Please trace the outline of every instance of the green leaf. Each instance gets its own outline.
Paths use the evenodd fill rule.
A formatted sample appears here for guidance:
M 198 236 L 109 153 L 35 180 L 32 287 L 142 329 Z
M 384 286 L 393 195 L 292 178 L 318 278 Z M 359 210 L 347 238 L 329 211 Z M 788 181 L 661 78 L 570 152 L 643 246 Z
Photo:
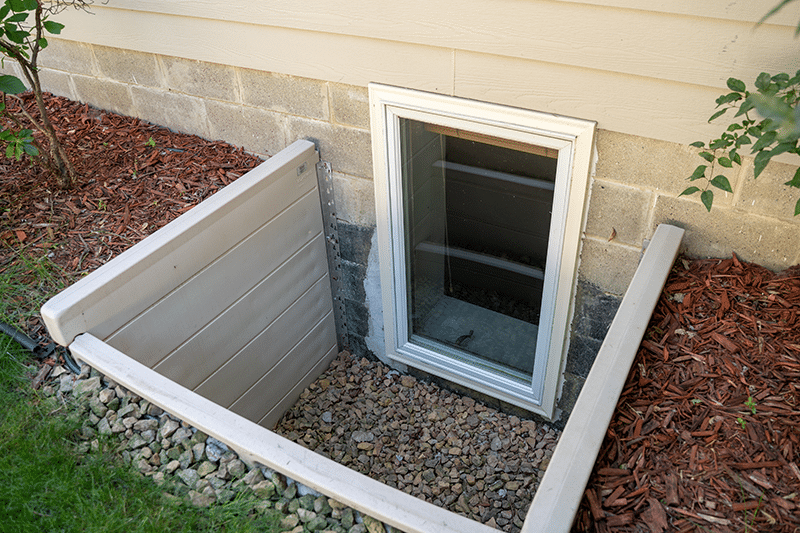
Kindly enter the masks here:
M 712 150 L 716 150 L 721 148 L 725 148 L 731 145 L 733 143 L 729 140 L 725 139 L 718 139 L 710 143 L 708 148 Z
M 730 158 L 726 157 L 721 157 L 717 159 L 717 161 L 720 165 L 721 166 L 727 168 L 732 168 L 732 162 Z
M 9 4 L 4 4 L 0 9 L 0 20 L 5 19 L 5 18 L 9 13 L 11 8 L 7 5 Z
M 761 72 L 755 81 L 755 85 L 757 89 L 762 92 L 768 88 L 771 83 L 771 75 L 765 72 Z
M 741 116 L 742 115 L 753 109 L 753 105 L 749 100 L 745 99 L 740 106 L 739 109 L 735 115 L 735 117 Z
M 771 152 L 759 152 L 754 159 L 754 178 L 757 178 L 767 165 L 769 162 L 772 156 Z
M 746 144 L 752 144 L 752 141 L 749 136 L 745 135 L 741 135 L 743 136 L 738 137 L 735 143 L 736 146 L 739 147 Z
M 775 131 L 770 131 L 763 134 L 756 142 L 752 147 L 751 150 L 754 153 L 763 150 L 775 141 L 777 134 Z
M 746 85 L 741 81 L 732 77 L 727 80 L 727 85 L 730 90 L 738 92 L 746 92 Z
M 732 189 L 728 179 L 723 175 L 718 175 L 709 182 L 714 186 L 722 190 L 727 192 L 732 193 Z
M 56 22 L 47 20 L 43 22 L 44 29 L 52 34 L 60 34 L 62 29 L 65 27 L 64 25 Z
M 21 22 L 26 20 L 29 14 L 26 12 L 22 12 L 24 13 L 18 13 L 14 15 L 13 15 L 6 20 L 6 22 L 11 23 L 16 23 Z
M 780 73 L 775 75 L 771 77 L 772 82 L 776 83 L 785 87 L 788 83 L 790 76 L 786 73 Z
M 710 190 L 706 190 L 701 193 L 701 201 L 708 211 L 710 212 L 713 202 L 713 192 Z
M 43 37 L 38 40 L 38 44 L 40 49 L 44 49 L 48 46 L 48 42 L 46 38 Z
M 15 158 L 15 145 L 14 143 L 10 143 L 6 148 L 6 157 L 10 159 Z
M 19 30 L 10 24 L 6 24 L 4 28 L 5 33 L 9 40 L 17 44 L 25 44 L 25 39 L 31 34 L 28 32 L 23 30 Z
M 715 158 L 716 157 L 712 154 L 708 152 L 700 152 L 699 155 L 701 157 L 707 161 L 709 162 L 713 162 Z
M 724 114 L 730 108 L 724 108 L 714 113 L 708 120 L 708 122 L 710 122 L 714 120 Z
M 732 150 L 730 154 L 732 159 L 735 164 L 741 165 L 741 157 L 739 153 Z
M 736 123 L 732 123 L 726 130 L 730 132 L 745 128 L 740 124 Z
M 737 101 L 743 98 L 741 94 L 736 92 L 732 92 L 725 95 L 722 95 L 715 100 L 715 102 L 718 106 L 732 102 Z
M 2 75 L 0 78 L 0 92 L 8 94 L 19 94 L 27 90 L 23 83 L 17 77 L 10 75 Z
M 704 165 L 699 165 L 695 170 L 692 175 L 687 179 L 690 181 L 694 181 L 700 178 L 704 177 L 705 172 L 708 166 Z
M 799 213 L 800 215 L 800 200 L 799 198 L 795 206 L 794 216 L 797 216 Z
M 38 4 L 37 0 L 19 0 L 19 2 L 22 6 L 24 10 L 31 11 L 35 10 L 38 6 Z
M 795 148 L 796 144 L 796 140 L 791 142 L 782 142 L 777 145 L 770 153 L 770 157 L 774 157 L 783 153 L 791 151 Z
M 30 11 L 34 11 L 37 7 L 37 0 L 6 0 L 6 4 L 10 6 L 11 10 L 15 12 Z
M 697 141 L 690 144 L 690 146 L 691 146 L 699 148 L 703 148 L 705 145 L 706 144 L 702 141 Z
M 695 186 L 691 186 L 686 189 L 682 192 L 681 192 L 679 196 L 688 195 L 690 195 L 700 191 L 700 189 L 699 188 Z
M 23 146 L 23 149 L 25 153 L 31 156 L 38 156 L 39 154 L 38 148 L 29 142 L 25 142 Z
M 757 126 L 752 126 L 748 128 L 746 130 L 748 134 L 758 138 L 763 133 L 760 127 L 760 125 L 755 125 Z
M 790 181 L 784 183 L 784 185 L 786 185 L 797 188 L 800 188 L 800 168 L 798 168 L 793 177 Z

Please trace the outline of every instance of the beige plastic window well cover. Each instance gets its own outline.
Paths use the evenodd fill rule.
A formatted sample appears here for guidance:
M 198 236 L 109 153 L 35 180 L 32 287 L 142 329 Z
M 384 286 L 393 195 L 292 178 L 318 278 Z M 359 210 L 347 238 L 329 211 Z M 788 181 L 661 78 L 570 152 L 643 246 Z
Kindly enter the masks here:
M 337 352 L 328 267 L 315 164 L 320 160 L 312 142 L 298 141 L 50 300 L 41 311 L 53 339 L 66 346 L 77 336 L 87 332 L 129 357 L 226 408 L 270 428 L 310 381 L 325 369 Z
M 580 241 L 586 203 L 595 126 L 594 122 L 400 88 L 371 84 L 369 88 L 378 236 L 385 336 L 387 355 L 393 359 L 551 418 L 553 414 L 571 316 Z M 511 144 L 539 147 L 558 158 L 540 319 L 532 376 L 524 382 L 479 368 L 456 357 L 449 357 L 412 341 L 408 326 L 407 269 L 405 251 L 402 169 L 400 141 L 400 119 L 412 119 L 442 129 L 507 140 Z

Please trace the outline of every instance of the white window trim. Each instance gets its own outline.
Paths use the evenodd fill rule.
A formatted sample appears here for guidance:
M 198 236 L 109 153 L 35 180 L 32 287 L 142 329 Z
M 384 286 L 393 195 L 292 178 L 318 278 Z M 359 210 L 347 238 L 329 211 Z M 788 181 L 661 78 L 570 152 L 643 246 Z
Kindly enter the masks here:
M 389 358 L 471 388 L 550 418 L 554 415 L 557 392 L 568 343 L 582 229 L 587 202 L 595 122 L 453 97 L 370 83 L 369 90 L 378 238 L 386 351 Z M 530 387 L 473 366 L 467 371 L 451 359 L 408 342 L 407 320 L 396 320 L 405 316 L 406 303 L 400 170 L 399 118 L 405 118 L 551 148 L 559 151 L 545 289 L 541 316 L 539 345 L 544 337 L 547 345 L 547 361 L 537 358 Z M 537 354 L 545 347 L 537 345 Z

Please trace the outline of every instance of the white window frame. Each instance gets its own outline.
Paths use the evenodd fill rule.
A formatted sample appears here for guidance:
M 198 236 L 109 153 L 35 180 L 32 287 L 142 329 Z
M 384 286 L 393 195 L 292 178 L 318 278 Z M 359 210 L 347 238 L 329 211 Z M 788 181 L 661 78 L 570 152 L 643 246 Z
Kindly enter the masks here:
M 391 359 L 553 419 L 563 361 L 567 351 L 581 238 L 588 196 L 595 122 L 454 97 L 370 83 L 369 91 L 378 238 L 386 354 Z M 558 150 L 558 158 L 542 307 L 536 353 L 547 353 L 547 358 L 536 357 L 530 385 L 459 361 L 409 341 L 407 315 L 401 160 L 399 126 L 401 117 L 418 121 Z

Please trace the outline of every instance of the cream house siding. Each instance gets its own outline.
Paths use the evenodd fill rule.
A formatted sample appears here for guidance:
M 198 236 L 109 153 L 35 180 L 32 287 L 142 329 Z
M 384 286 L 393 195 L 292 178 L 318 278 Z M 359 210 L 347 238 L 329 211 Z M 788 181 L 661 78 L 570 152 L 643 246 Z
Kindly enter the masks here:
M 252 1 L 236 0 L 229 2 L 111 0 L 108 4 L 93 6 L 94 17 L 73 10 L 59 15 L 67 27 L 62 37 L 78 41 L 362 86 L 372 81 L 520 106 L 594 120 L 603 128 L 630 134 L 684 143 L 713 134 L 718 130 L 704 122 L 730 75 L 752 81 L 761 70 L 774 71 L 800 69 L 792 13 L 785 13 L 754 30 L 754 24 L 775 1 L 639 2 L 625 0 L 563 1 L 498 0 L 431 2 L 380 2 L 360 0 L 337 2 Z

